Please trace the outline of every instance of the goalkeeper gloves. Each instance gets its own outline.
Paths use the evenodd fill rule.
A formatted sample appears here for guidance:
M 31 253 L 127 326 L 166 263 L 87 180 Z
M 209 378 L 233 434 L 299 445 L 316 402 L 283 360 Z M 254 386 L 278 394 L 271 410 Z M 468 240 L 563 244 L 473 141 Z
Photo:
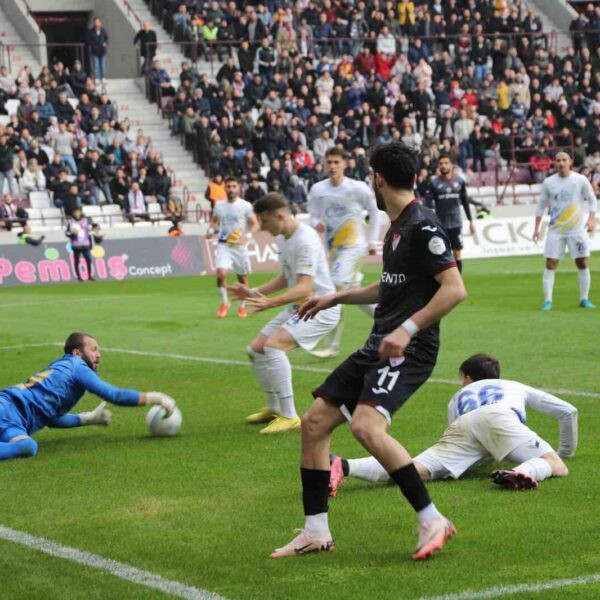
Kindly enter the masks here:
M 93 425 L 107 426 L 111 423 L 112 417 L 111 411 L 106 408 L 106 402 L 102 402 L 92 411 L 84 412 L 77 415 L 79 418 L 82 426 Z
M 151 405 L 159 405 L 163 407 L 166 412 L 166 416 L 170 416 L 173 412 L 176 406 L 174 399 L 167 395 L 160 392 L 147 392 L 145 395 L 145 403 L 150 406 Z

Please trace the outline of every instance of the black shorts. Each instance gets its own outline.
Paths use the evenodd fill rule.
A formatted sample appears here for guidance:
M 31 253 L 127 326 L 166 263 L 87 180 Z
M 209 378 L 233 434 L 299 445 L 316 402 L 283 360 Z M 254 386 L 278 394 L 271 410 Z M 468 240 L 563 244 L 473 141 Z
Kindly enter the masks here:
M 462 227 L 457 227 L 455 228 L 449 228 L 445 230 L 449 239 L 451 248 L 453 250 L 459 250 L 463 249 Z
M 392 416 L 429 377 L 434 367 L 434 363 L 418 359 L 413 355 L 405 355 L 403 362 L 393 368 L 388 360 L 381 360 L 377 352 L 361 349 L 354 353 L 333 371 L 320 386 L 313 391 L 313 398 L 321 397 L 327 402 L 338 406 L 345 415 L 352 414 L 358 403 L 368 404 L 376 408 L 390 421 Z

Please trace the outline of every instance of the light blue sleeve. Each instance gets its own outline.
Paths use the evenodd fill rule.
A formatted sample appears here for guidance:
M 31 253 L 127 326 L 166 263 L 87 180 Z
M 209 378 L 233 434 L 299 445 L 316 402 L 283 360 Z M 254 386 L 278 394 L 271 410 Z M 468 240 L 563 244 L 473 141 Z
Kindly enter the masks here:
M 140 395 L 140 391 L 118 388 L 105 382 L 90 368 L 84 364 L 79 364 L 74 371 L 74 379 L 88 391 L 113 404 L 124 406 L 138 406 Z

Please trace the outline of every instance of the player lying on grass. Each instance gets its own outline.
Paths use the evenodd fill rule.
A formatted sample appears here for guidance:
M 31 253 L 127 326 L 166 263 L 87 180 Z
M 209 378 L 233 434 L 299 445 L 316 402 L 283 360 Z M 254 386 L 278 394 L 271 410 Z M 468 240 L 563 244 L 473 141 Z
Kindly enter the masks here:
M 101 356 L 97 340 L 89 334 L 76 332 L 69 335 L 64 345 L 64 355 L 30 378 L 24 383 L 8 387 L 0 391 L 0 460 L 21 457 L 29 457 L 37 454 L 38 444 L 30 436 L 43 427 L 68 428 L 92 425 L 109 425 L 112 415 L 103 402 L 92 411 L 75 414 L 69 413 L 87 390 L 110 403 L 122 406 L 161 405 L 169 416 L 175 407 L 175 400 L 161 392 L 142 392 L 114 387 L 100 379 L 96 373 Z
M 472 466 L 483 462 L 508 460 L 518 465 L 509 470 L 497 470 L 492 473 L 492 482 L 510 489 L 536 489 L 540 481 L 553 476 L 566 476 L 569 472 L 561 457 L 572 457 L 575 453 L 578 439 L 577 408 L 546 392 L 512 381 L 500 379 L 500 368 L 498 360 L 486 354 L 476 354 L 465 360 L 459 368 L 464 387 L 450 400 L 448 407 L 449 425 L 438 442 L 414 458 L 415 467 L 424 481 L 459 477 Z M 391 482 L 390 476 L 374 457 L 346 460 L 336 456 L 331 463 L 330 494 L 335 497 L 339 486 L 347 475 L 370 481 Z M 558 452 L 525 425 L 526 406 L 559 419 L 559 445 Z

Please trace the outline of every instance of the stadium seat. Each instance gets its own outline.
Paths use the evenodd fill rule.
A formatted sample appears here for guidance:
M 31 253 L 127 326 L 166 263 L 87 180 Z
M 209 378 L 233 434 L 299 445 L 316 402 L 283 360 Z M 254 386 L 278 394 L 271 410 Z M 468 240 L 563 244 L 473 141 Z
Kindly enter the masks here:
M 42 208 L 27 208 L 26 211 L 28 216 L 29 222 L 33 229 L 37 229 L 38 227 L 43 225 L 42 212 Z
M 106 204 L 101 207 L 102 213 L 105 218 L 105 222 L 109 227 L 113 226 L 117 226 L 118 224 L 122 224 L 124 219 L 121 207 L 117 204 Z
M 137 221 L 136 223 L 135 221 L 134 227 L 152 227 L 153 225 L 153 223 L 149 221 Z
M 532 194 L 537 195 L 541 194 L 542 184 L 531 184 L 530 186 L 530 190 Z
M 53 207 L 41 208 L 44 225 L 48 227 L 61 229 L 63 225 L 63 216 L 61 210 L 57 208 Z
M 149 216 L 152 221 L 159 220 L 163 216 L 161 208 L 159 203 L 154 202 L 152 203 L 148 203 L 147 207 Z
M 68 102 L 70 103 L 74 110 L 77 109 L 78 103 L 79 105 L 79 100 L 76 98 L 67 98 Z
M 8 114 L 10 116 L 17 113 L 18 107 L 20 103 L 21 102 L 17 99 L 8 99 L 5 104 L 5 107 Z
M 29 203 L 32 208 L 50 208 L 52 205 L 49 193 L 46 191 L 37 191 L 28 193 L 29 199 Z
M 479 197 L 494 197 L 494 199 L 497 195 L 497 188 L 494 186 L 483 186 L 479 188 Z
M 10 122 L 10 118 L 9 115 L 0 115 L 0 126 L 4 126 Z
M 83 207 L 82 211 L 85 216 L 90 218 L 94 223 L 101 225 L 106 224 L 106 220 L 103 214 L 101 207 L 93 205 L 87 206 L 87 205 Z
M 474 198 L 475 198 L 479 196 L 479 188 L 477 187 L 470 186 L 466 188 L 467 197 L 468 196 Z
M 531 195 L 531 190 L 529 185 L 527 184 L 519 184 L 514 186 L 514 195 L 517 196 L 527 196 Z

